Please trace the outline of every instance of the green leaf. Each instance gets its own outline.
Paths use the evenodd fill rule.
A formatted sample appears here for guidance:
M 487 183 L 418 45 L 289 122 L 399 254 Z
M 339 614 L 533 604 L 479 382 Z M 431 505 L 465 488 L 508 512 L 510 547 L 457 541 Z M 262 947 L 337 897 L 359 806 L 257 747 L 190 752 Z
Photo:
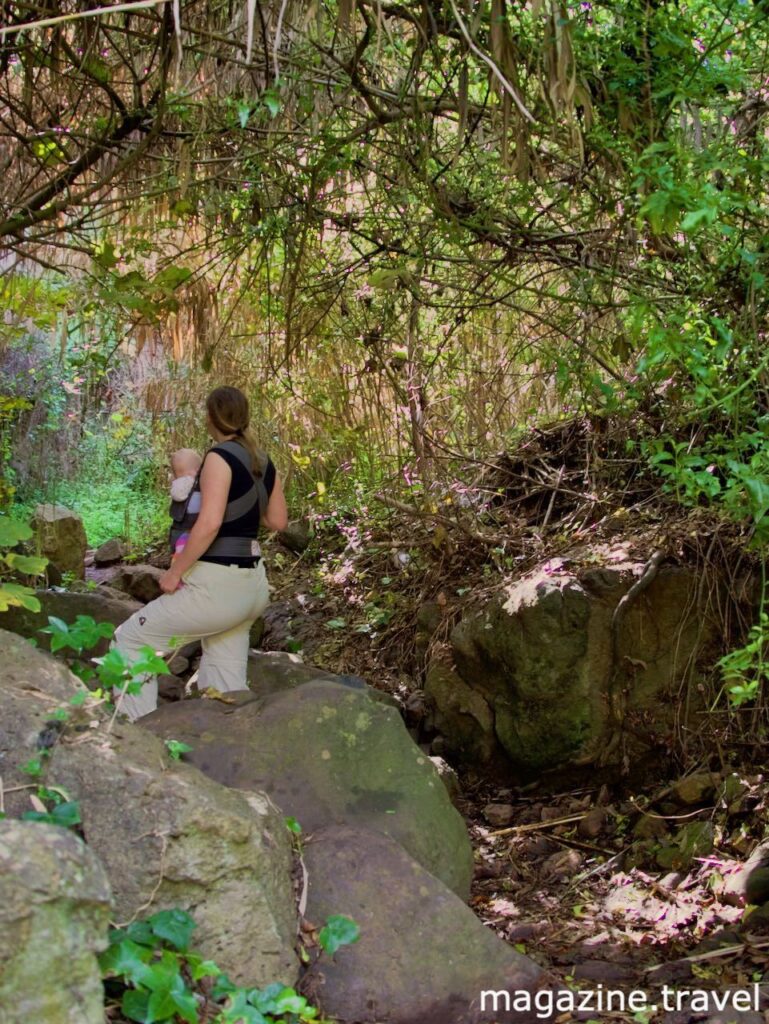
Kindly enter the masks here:
M 293 834 L 298 835 L 302 834 L 302 827 L 295 817 L 288 816 L 284 819 L 287 827 Z
M 321 930 L 318 937 L 320 945 L 332 957 L 341 946 L 357 942 L 360 937 L 360 927 L 350 918 L 343 915 L 332 915 L 327 920 L 326 924 Z
M 128 939 L 124 939 L 119 942 L 111 944 L 108 948 L 99 958 L 100 967 L 103 974 L 114 974 L 125 978 L 135 984 L 147 961 L 152 957 L 152 949 Z
M 251 112 L 251 106 L 246 100 L 238 100 L 236 107 L 238 119 L 241 128 L 244 129 L 247 125 Z
M 35 595 L 33 590 L 20 584 L 6 582 L 0 584 L 0 611 L 6 611 L 10 606 L 18 607 L 22 607 L 33 612 L 39 612 L 41 607 L 39 601 Z
M 173 760 L 180 760 L 182 754 L 193 750 L 193 747 L 183 742 L 171 739 L 166 739 L 165 744 Z
M 31 575 L 40 575 L 45 572 L 46 567 L 49 559 L 31 556 L 26 556 L 10 552 L 5 557 L 7 564 L 16 571 Z
M 26 523 L 7 517 L 3 514 L 0 514 L 0 547 L 14 547 L 18 542 L 32 538 L 33 534 L 32 528 Z
M 262 95 L 261 99 L 262 101 L 269 111 L 272 118 L 275 118 L 281 109 L 281 102 L 277 92 L 273 89 L 267 89 Z
M 326 624 L 326 628 L 332 630 L 340 630 L 345 628 L 347 624 L 345 619 L 341 618 L 330 619 Z
M 188 947 L 190 938 L 195 927 L 195 923 L 192 917 L 184 911 L 176 909 L 157 912 L 149 918 L 148 923 L 156 936 L 163 939 L 180 951 L 185 951 Z
M 123 996 L 121 1004 L 121 1013 L 130 1020 L 138 1022 L 141 1024 L 153 1024 L 154 1018 L 149 1014 L 148 1007 L 150 997 L 150 993 L 144 990 L 127 990 Z
M 42 759 L 38 756 L 29 759 L 25 764 L 21 766 L 20 770 L 25 773 L 33 777 L 37 777 L 41 775 L 43 770 Z

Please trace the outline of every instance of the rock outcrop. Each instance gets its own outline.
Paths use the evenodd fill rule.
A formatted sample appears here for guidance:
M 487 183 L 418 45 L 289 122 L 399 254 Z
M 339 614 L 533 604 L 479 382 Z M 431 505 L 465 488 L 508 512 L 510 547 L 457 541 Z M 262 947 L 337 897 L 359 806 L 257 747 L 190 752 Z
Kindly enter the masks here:
M 303 855 L 309 878 L 307 915 L 312 922 L 323 922 L 330 914 L 343 914 L 353 919 L 360 928 L 360 941 L 340 949 L 332 960 L 322 959 L 315 970 L 313 990 L 326 1013 L 345 1021 L 399 1024 L 470 1024 L 501 1019 L 491 1004 L 482 1014 L 479 999 L 483 990 L 534 991 L 546 982 L 543 971 L 528 958 L 519 954 L 484 926 L 470 909 L 391 839 L 381 833 L 345 826 L 320 829 L 306 844 Z M 521 1017 L 505 1012 L 504 1021 L 534 1020 L 534 1014 Z
M 27 638 L 34 638 L 36 644 L 45 649 L 50 647 L 50 636 L 39 631 L 47 625 L 49 616 L 54 616 L 71 625 L 79 615 L 89 616 L 97 622 L 110 622 L 117 627 L 142 606 L 128 597 L 116 597 L 114 591 L 108 595 L 102 591 L 84 592 L 47 590 L 38 590 L 35 595 L 40 602 L 41 610 L 37 613 L 21 608 L 9 608 L 0 619 L 0 627 Z M 110 639 L 103 639 L 88 654 L 103 655 L 109 648 Z
M 630 557 L 622 546 L 551 561 L 506 587 L 490 600 L 466 615 L 450 634 L 455 672 L 441 665 L 430 667 L 426 687 L 434 705 L 434 725 L 446 736 L 449 751 L 461 759 L 516 768 L 529 775 L 558 766 L 597 759 L 607 763 L 644 752 L 669 735 L 681 716 L 680 687 L 697 681 L 697 668 L 716 652 L 721 634 L 709 590 L 692 571 L 672 565 L 656 566 L 646 587 L 630 592 L 644 574 L 645 564 Z M 690 686 L 686 713 L 694 716 L 700 705 L 695 686 Z
M 109 885 L 103 868 L 91 850 L 73 833 L 57 826 L 24 821 L 4 820 L 0 822 L 0 1019 L 7 1024 L 104 1024 L 103 990 L 97 956 L 106 946 L 111 900 Z
M 219 783 L 240 789 L 265 791 L 284 813 L 297 818 L 306 833 L 333 824 L 347 824 L 376 829 L 394 838 L 419 863 L 465 899 L 469 893 L 473 855 L 464 822 L 451 803 L 445 787 L 431 761 L 411 739 L 397 711 L 371 700 L 364 690 L 351 689 L 332 680 L 318 679 L 259 698 L 252 694 L 227 694 L 228 703 L 216 700 L 198 700 L 166 705 L 141 720 L 142 726 L 163 737 L 181 740 L 193 746 L 189 761 Z
M 77 514 L 63 506 L 54 504 L 42 504 L 37 506 L 32 524 L 40 554 L 48 559 L 49 565 L 57 574 L 72 573 L 75 578 L 84 579 L 87 544 L 86 535 L 82 520 Z
M 14 635 L 0 630 L 0 659 L 4 665 L 0 686 L 0 772 L 7 787 L 15 789 L 29 780 L 20 769 L 32 757 L 45 757 L 45 785 L 59 787 L 80 806 L 83 837 L 105 867 L 113 890 L 116 920 L 125 921 L 138 914 L 179 907 L 192 913 L 198 926 L 195 934 L 196 948 L 242 984 L 261 985 L 280 979 L 290 984 L 298 969 L 294 954 L 295 910 L 292 886 L 290 840 L 282 816 L 262 794 L 227 790 L 189 765 L 173 760 L 162 741 L 137 726 L 117 722 L 112 729 L 100 708 L 73 708 L 69 700 L 84 688 L 65 667 Z M 7 794 L 6 810 L 16 816 L 29 807 L 25 789 Z M 64 723 L 54 715 L 59 707 L 69 711 L 70 718 Z

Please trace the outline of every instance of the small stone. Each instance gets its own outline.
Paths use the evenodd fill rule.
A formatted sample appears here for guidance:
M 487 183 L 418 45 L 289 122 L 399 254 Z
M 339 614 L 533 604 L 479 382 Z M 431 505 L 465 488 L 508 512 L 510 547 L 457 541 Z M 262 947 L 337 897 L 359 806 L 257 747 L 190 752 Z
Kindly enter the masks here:
M 184 698 L 185 684 L 183 680 L 172 674 L 163 674 L 158 676 L 158 695 L 161 700 L 166 701 L 178 701 Z
M 167 661 L 171 674 L 176 676 L 180 676 L 188 670 L 190 664 L 188 658 L 178 653 Z
M 510 943 L 527 941 L 537 937 L 548 931 L 549 925 L 547 921 L 540 921 L 538 922 L 526 922 L 513 925 L 507 932 L 507 939 Z
M 491 803 L 485 806 L 483 810 L 483 815 L 490 824 L 496 827 L 506 827 L 512 822 L 515 815 L 515 810 L 513 806 L 509 804 Z
M 295 553 L 300 554 L 307 550 L 313 535 L 309 524 L 305 521 L 300 520 L 288 524 L 286 528 L 278 533 L 278 539 L 283 546 Z
M 578 824 L 577 831 L 579 836 L 586 839 L 595 839 L 603 832 L 606 822 L 606 812 L 604 808 L 600 807 L 594 807 L 586 814 Z
M 456 772 L 443 758 L 436 756 L 431 756 L 430 759 L 437 769 L 440 778 L 446 788 L 452 803 L 455 807 L 459 807 L 463 801 L 463 795 L 461 786 Z
M 545 860 L 542 866 L 542 876 L 557 879 L 565 879 L 574 875 L 582 865 L 582 856 L 575 850 L 563 850 L 552 855 Z
M 128 593 L 137 600 L 143 603 L 148 603 L 161 595 L 159 581 L 164 571 L 150 565 L 125 566 L 117 577 L 113 580 L 113 584 Z
M 586 961 L 575 966 L 573 973 L 574 979 L 584 979 L 599 982 L 614 982 L 625 981 L 635 976 L 636 970 L 631 966 L 603 961 Z
M 448 752 L 448 743 L 445 737 L 439 735 L 433 739 L 430 745 L 430 749 L 431 755 L 438 756 L 442 756 Z
M 126 546 L 118 538 L 114 538 L 107 541 L 98 547 L 94 553 L 93 558 L 93 563 L 98 567 L 105 567 L 120 562 L 125 555 L 126 551 Z
M 674 796 L 681 803 L 688 805 L 694 805 L 702 803 L 714 796 L 716 788 L 720 783 L 721 779 L 719 774 L 707 772 L 708 773 L 698 773 L 679 780 L 673 787 Z
M 500 878 L 505 872 L 505 865 L 500 861 L 492 861 L 482 860 L 474 865 L 474 879 L 479 880 L 494 878 Z
M 633 834 L 638 838 L 644 839 L 661 837 L 668 834 L 668 828 L 665 821 L 661 818 L 657 816 L 649 814 L 643 814 L 636 824 L 633 829 Z

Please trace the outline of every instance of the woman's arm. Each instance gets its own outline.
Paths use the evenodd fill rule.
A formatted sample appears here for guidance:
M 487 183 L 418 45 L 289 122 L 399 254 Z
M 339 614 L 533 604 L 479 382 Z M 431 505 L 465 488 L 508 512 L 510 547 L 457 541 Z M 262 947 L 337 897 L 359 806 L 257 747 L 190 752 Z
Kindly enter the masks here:
M 270 496 L 267 508 L 261 517 L 260 524 L 267 529 L 278 531 L 286 528 L 288 521 L 288 517 L 286 501 L 280 479 L 276 476 L 272 492 Z
M 205 459 L 200 478 L 201 510 L 183 549 L 173 562 L 171 568 L 159 579 L 161 590 L 169 594 L 177 589 L 180 584 L 182 575 L 204 554 L 216 536 L 222 523 L 226 509 L 232 475 L 232 471 L 226 461 L 215 452 L 209 452 Z

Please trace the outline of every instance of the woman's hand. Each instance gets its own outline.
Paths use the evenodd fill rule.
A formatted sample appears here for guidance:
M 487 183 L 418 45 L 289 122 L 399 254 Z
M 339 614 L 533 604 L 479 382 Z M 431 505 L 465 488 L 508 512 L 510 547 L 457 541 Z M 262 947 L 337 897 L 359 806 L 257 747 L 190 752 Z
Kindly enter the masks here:
M 159 579 L 159 585 L 162 592 L 168 594 L 175 592 L 182 584 L 181 575 L 174 567 L 170 567 Z

